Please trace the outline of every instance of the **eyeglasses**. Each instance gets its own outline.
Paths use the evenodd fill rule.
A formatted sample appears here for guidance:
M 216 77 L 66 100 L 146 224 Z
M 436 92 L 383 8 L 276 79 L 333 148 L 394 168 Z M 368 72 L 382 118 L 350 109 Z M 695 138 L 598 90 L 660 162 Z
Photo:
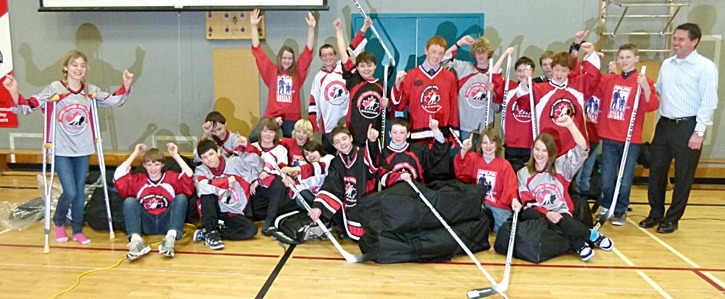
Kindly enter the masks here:
M 324 53 L 319 56 L 323 57 L 333 57 L 337 54 L 333 53 Z

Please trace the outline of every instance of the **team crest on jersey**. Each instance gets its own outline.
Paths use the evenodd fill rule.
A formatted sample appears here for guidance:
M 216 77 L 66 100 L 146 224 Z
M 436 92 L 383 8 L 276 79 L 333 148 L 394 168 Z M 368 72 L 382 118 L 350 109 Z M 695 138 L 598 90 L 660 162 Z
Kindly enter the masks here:
M 477 184 L 485 186 L 487 191 L 485 195 L 485 200 L 487 201 L 496 202 L 492 195 L 496 195 L 493 189 L 496 183 L 497 172 L 483 169 L 478 169 L 477 174 L 477 179 L 478 177 Z
M 417 179 L 418 178 L 418 174 L 415 168 L 411 164 L 407 162 L 402 162 L 404 163 L 399 163 L 394 166 L 393 168 L 393 172 L 408 173 L 410 174 L 413 179 Z
M 80 104 L 72 104 L 61 109 L 57 116 L 57 120 L 61 127 L 63 131 L 70 135 L 79 135 L 85 130 L 88 125 L 89 119 L 90 114 L 87 106 Z
M 236 188 L 229 188 L 228 190 L 230 195 L 226 198 L 222 200 L 220 197 L 220 201 L 223 201 L 223 204 L 230 206 L 234 205 L 240 201 L 240 197 L 238 193 L 235 189 Z
M 544 183 L 536 186 L 532 192 L 535 198 L 537 203 L 548 210 L 556 211 L 559 206 L 563 204 L 565 205 L 565 200 L 563 195 L 558 185 L 550 183 Z
M 484 84 L 480 82 L 475 82 L 467 87 L 465 93 L 465 97 L 469 105 L 474 108 L 483 108 L 487 101 L 487 90 Z
M 150 210 L 163 209 L 168 208 L 169 204 L 167 199 L 164 196 L 156 194 L 150 194 L 143 197 L 139 201 L 145 210 Z
M 425 88 L 421 94 L 420 103 L 424 110 L 430 113 L 434 113 L 438 112 L 441 108 L 440 102 L 441 98 L 440 91 L 437 85 L 432 85 Z
M 565 108 L 567 112 L 573 119 L 576 114 L 576 109 L 571 99 L 565 98 L 560 98 L 555 100 L 551 106 L 549 115 L 552 119 L 556 119 L 564 115 Z
M 378 92 L 372 91 L 366 91 L 359 96 L 356 104 L 362 116 L 369 119 L 373 119 L 379 116 L 381 112 L 380 106 L 381 100 L 381 96 Z
M 346 203 L 347 207 L 352 207 L 356 205 L 357 199 L 357 194 L 358 190 L 356 188 L 357 179 L 354 177 L 350 176 L 346 176 L 344 177 L 345 189 L 345 193 Z
M 325 100 L 331 104 L 337 106 L 344 104 L 348 97 L 348 90 L 342 82 L 338 81 L 333 81 L 328 84 L 325 88 L 324 95 Z
M 292 78 L 287 75 L 279 75 L 278 78 L 277 102 L 292 103 Z
M 627 100 L 632 90 L 631 87 L 626 86 L 614 85 L 613 92 L 609 109 L 608 118 L 618 120 L 624 120 L 624 115 L 627 108 Z
M 587 100 L 586 105 L 585 113 L 586 111 L 587 116 L 592 123 L 598 123 L 598 117 L 600 106 L 600 100 L 595 97 L 591 97 Z
M 520 105 L 518 105 L 517 101 L 513 101 L 511 105 L 510 111 L 513 117 L 517 122 L 522 123 L 526 123 L 531 122 L 531 111 L 523 109 L 520 108 Z

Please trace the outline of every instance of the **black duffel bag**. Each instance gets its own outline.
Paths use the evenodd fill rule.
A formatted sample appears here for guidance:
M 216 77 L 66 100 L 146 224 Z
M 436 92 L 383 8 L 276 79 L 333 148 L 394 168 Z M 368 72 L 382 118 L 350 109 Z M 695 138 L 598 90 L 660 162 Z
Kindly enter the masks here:
M 103 188 L 96 188 L 93 192 L 91 198 L 87 203 L 84 210 L 84 221 L 87 222 L 92 229 L 100 231 L 109 231 L 106 207 Z M 109 200 L 111 211 L 113 228 L 116 230 L 125 231 L 125 223 L 123 209 L 123 203 L 125 199 L 118 194 L 118 192 L 108 189 Z
M 569 245 L 567 240 L 556 226 L 552 224 L 545 218 L 539 218 L 534 220 L 519 220 L 517 226 L 513 256 L 537 264 L 555 257 L 565 254 L 569 251 Z M 508 247 L 512 224 L 512 219 L 508 219 L 501 226 L 497 234 L 494 245 L 494 250 L 500 254 L 507 254 Z

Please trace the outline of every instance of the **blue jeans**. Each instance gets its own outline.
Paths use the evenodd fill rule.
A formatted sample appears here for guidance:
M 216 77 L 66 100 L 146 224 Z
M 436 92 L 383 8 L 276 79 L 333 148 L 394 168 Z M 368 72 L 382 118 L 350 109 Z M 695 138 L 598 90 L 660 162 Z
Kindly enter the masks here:
M 83 214 L 85 202 L 84 186 L 89 166 L 89 156 L 73 157 L 59 156 L 55 156 L 55 169 L 61 184 L 63 191 L 60 197 L 53 217 L 53 221 L 56 226 L 65 226 L 66 216 L 70 208 L 72 219 L 71 223 L 73 235 L 82 233 L 83 222 Z
M 580 170 L 577 174 L 575 179 L 576 185 L 579 189 L 580 194 L 585 195 L 590 191 L 590 180 L 591 176 L 596 160 L 599 143 L 593 142 L 588 143 L 590 146 L 589 155 L 583 164 Z
M 294 130 L 294 126 L 297 121 L 295 120 L 283 120 L 282 127 L 281 125 L 282 133 L 282 137 L 286 137 L 290 138 L 292 137 L 292 133 Z M 248 138 L 250 143 L 258 142 L 259 140 L 259 130 L 260 130 L 259 126 L 261 122 L 261 120 L 253 129 Z
M 469 131 L 460 130 L 460 138 L 461 142 L 462 142 L 468 139 L 473 134 L 474 136 L 472 143 L 471 151 L 475 152 L 476 151 L 476 147 L 479 135 L 477 133 L 475 134 L 471 132 Z
M 486 203 L 484 203 L 484 204 L 488 210 L 489 209 L 492 213 L 494 217 L 493 230 L 494 232 L 498 232 L 500 227 L 501 227 L 502 223 L 512 216 L 512 212 L 501 208 L 492 206 Z
M 603 197 L 601 206 L 608 209 L 613 199 L 615 186 L 618 174 L 618 170 L 622 157 L 625 143 L 602 138 L 602 175 L 601 173 Z M 630 199 L 630 195 L 636 162 L 639 155 L 640 148 L 640 144 L 631 143 L 628 150 L 626 161 L 618 197 L 614 212 L 615 216 L 619 216 L 626 213 Z
M 181 240 L 183 233 L 183 227 L 186 216 L 188 200 L 186 195 L 182 194 L 177 194 L 168 208 L 164 213 L 157 215 L 153 215 L 149 213 L 144 209 L 136 198 L 130 197 L 125 199 L 123 208 L 125 219 L 126 233 L 129 237 L 133 234 L 140 234 L 142 233 L 150 235 L 157 234 L 165 234 L 170 230 L 177 230 L 176 239 Z

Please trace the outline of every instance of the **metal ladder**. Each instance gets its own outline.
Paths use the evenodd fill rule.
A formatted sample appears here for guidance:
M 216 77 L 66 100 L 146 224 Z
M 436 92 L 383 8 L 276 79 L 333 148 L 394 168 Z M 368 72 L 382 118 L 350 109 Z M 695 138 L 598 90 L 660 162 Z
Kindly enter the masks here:
M 670 50 L 670 37 L 673 33 L 672 26 L 672 21 L 682 8 L 690 5 L 690 3 L 680 2 L 676 2 L 676 0 L 633 0 L 629 1 L 625 0 L 600 0 L 599 22 L 598 31 L 599 36 L 598 47 L 603 53 L 616 53 L 618 48 L 613 45 L 619 45 L 625 43 L 618 40 L 617 37 L 627 36 L 631 38 L 633 36 L 640 36 L 645 37 L 656 36 L 660 37 L 660 46 L 644 48 L 638 45 L 640 52 L 668 53 Z M 645 31 L 625 31 L 620 28 L 625 19 L 634 20 L 627 23 L 631 23 L 637 21 L 643 28 L 637 29 Z M 603 45 L 602 41 L 610 39 L 612 48 L 607 48 L 608 45 Z M 610 20 L 616 20 L 616 24 L 612 30 L 609 30 L 610 26 Z

